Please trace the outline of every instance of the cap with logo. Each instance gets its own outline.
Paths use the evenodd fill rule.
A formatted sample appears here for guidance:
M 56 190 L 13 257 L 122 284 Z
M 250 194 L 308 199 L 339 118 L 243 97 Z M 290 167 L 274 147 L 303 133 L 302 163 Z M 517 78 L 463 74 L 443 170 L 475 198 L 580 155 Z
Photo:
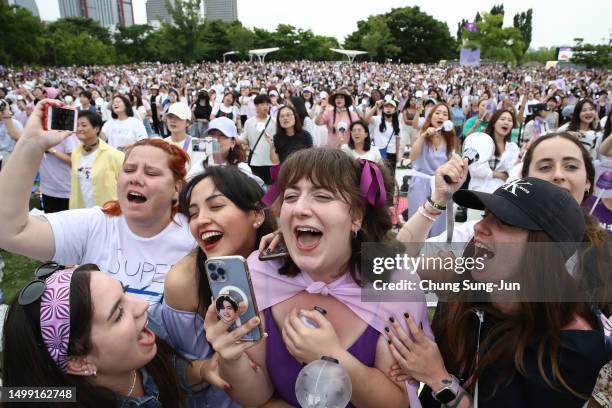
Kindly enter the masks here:
M 183 120 L 191 120 L 192 117 L 192 113 L 187 104 L 183 102 L 176 102 L 171 104 L 168 111 L 168 115 L 172 114 Z
M 208 134 L 213 130 L 217 130 L 221 132 L 224 136 L 233 138 L 237 138 L 237 129 L 235 123 L 230 119 L 226 117 L 219 117 L 221 118 L 216 118 L 209 122 L 209 126 L 206 132 Z
M 547 181 L 531 177 L 515 180 L 500 187 L 492 194 L 488 193 L 466 190 L 460 190 L 454 193 L 453 200 L 459 205 L 474 209 L 481 210 L 487 209 L 498 219 L 507 224 L 533 231 L 544 231 L 554 242 L 565 243 L 578 243 L 582 242 L 585 229 L 585 223 L 583 213 L 578 203 L 569 192 Z M 569 257 L 574 252 L 571 247 L 564 246 L 564 254 Z

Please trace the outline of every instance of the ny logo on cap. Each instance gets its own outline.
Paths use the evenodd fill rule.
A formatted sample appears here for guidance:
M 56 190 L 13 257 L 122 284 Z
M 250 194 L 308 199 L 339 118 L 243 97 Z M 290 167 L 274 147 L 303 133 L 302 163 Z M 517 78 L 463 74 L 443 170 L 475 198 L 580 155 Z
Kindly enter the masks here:
M 533 185 L 529 182 L 524 181 L 520 179 L 518 179 L 504 185 L 502 188 L 507 191 L 516 196 L 517 196 L 516 191 L 518 189 L 522 191 L 527 194 L 530 194 L 530 192 L 527 188 L 523 187 L 529 185 L 529 186 Z

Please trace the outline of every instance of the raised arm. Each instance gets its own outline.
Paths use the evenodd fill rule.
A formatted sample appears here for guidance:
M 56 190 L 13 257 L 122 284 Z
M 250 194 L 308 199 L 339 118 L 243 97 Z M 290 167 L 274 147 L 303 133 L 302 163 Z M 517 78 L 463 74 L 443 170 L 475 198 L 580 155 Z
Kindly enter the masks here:
M 366 112 L 364 116 L 364 120 L 367 124 L 371 124 L 373 116 L 375 115 L 377 111 L 382 105 L 383 100 L 379 101 L 376 104 L 370 108 L 366 110 Z
M 459 156 L 454 155 L 444 164 L 437 169 L 435 175 L 435 188 L 430 199 L 435 203 L 441 205 L 446 205 L 446 196 L 459 189 L 467 177 L 468 171 L 468 162 L 466 158 L 462 160 Z M 398 241 L 406 243 L 422 243 L 426 240 L 430 230 L 433 225 L 432 219 L 436 219 L 428 213 L 428 217 L 417 211 L 402 227 L 397 236 Z M 444 175 L 448 175 L 454 183 L 448 185 L 444 180 Z M 425 204 L 427 207 L 431 204 Z
M 42 159 L 44 152 L 56 145 L 70 135 L 71 131 L 44 131 L 42 127 L 43 117 L 43 108 L 45 104 L 62 105 L 57 101 L 46 99 L 37 104 L 26 125 L 23 135 L 16 145 L 11 157 L 0 173 L 0 195 L 4 203 L 0 207 L 0 247 L 8 251 L 40 260 L 47 260 L 53 258 L 55 251 L 55 245 L 53 233 L 51 227 L 44 218 L 30 216 L 28 210 L 28 204 L 31 192 L 31 186 Z

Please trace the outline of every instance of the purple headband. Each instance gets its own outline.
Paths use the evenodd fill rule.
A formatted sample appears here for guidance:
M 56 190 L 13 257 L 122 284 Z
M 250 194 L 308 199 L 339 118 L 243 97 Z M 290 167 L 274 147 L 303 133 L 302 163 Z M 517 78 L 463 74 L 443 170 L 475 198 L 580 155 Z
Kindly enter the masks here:
M 379 167 L 374 163 L 370 161 L 362 159 L 358 159 L 362 167 L 362 171 L 360 183 L 360 189 L 363 197 L 368 203 L 376 208 L 384 208 L 386 205 L 386 200 L 387 196 L 383 177 Z
M 65 372 L 67 371 L 67 364 L 68 348 L 70 332 L 70 284 L 74 269 L 68 270 L 61 270 L 54 273 L 45 280 L 46 287 L 42 296 L 40 306 L 40 325 L 41 335 L 45 345 L 49 353 L 57 365 Z

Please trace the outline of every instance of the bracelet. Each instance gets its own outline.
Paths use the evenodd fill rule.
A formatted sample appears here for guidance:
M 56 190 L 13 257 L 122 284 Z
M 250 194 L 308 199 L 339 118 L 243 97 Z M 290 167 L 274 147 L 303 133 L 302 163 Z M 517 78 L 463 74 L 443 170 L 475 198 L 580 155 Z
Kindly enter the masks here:
M 422 206 L 419 206 L 417 210 L 418 213 L 432 222 L 435 222 L 436 220 L 435 218 L 427 214 L 425 210 L 424 210 Z
M 442 205 L 434 202 L 431 198 L 431 196 L 427 197 L 427 202 L 436 210 L 445 211 L 447 207 L 445 206 L 447 205 Z
M 442 214 L 442 212 L 440 211 L 435 210 L 429 203 L 429 202 L 426 201 L 423 205 L 425 211 L 431 215 L 434 216 L 438 216 Z M 428 206 L 430 207 L 432 208 L 428 208 Z

